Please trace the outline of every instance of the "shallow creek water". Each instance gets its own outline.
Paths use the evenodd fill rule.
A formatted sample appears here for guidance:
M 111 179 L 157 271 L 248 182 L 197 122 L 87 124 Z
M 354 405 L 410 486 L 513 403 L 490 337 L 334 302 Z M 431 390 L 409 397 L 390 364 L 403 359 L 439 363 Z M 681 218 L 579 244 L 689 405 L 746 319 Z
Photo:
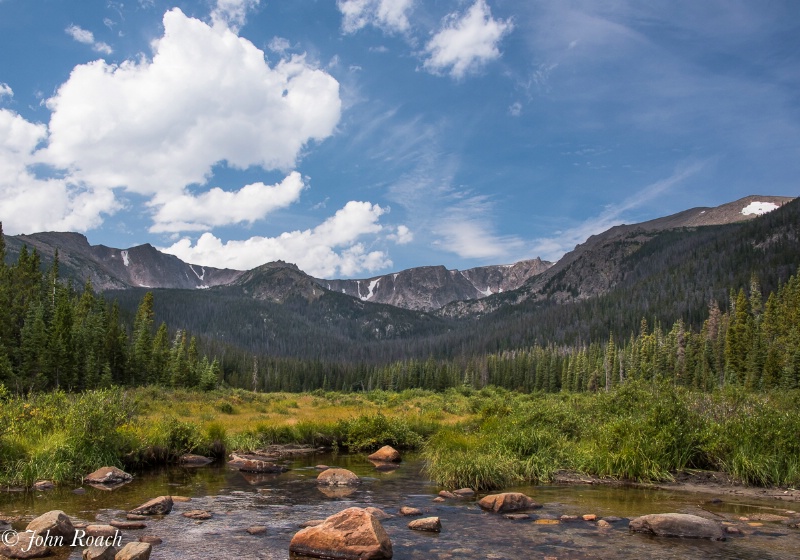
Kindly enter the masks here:
M 148 520 L 146 529 L 122 531 L 124 543 L 144 535 L 156 535 L 164 540 L 153 548 L 153 560 L 190 559 L 287 559 L 290 540 L 304 521 L 324 518 L 350 506 L 376 506 L 395 516 L 382 522 L 393 544 L 395 559 L 601 559 L 795 559 L 800 557 L 800 530 L 772 521 L 754 527 L 738 518 L 759 513 L 786 515 L 792 504 L 763 500 L 710 502 L 714 495 L 605 486 L 539 486 L 508 489 L 526 493 L 545 507 L 530 512 L 531 518 L 515 521 L 481 511 L 473 500 L 432 501 L 440 489 L 421 473 L 422 461 L 410 456 L 394 471 L 380 472 L 362 456 L 320 455 L 290 461 L 290 471 L 279 475 L 248 475 L 224 466 L 193 468 L 171 468 L 139 474 L 132 483 L 111 492 L 87 487 L 85 494 L 74 494 L 71 488 L 44 492 L 0 493 L 0 514 L 25 518 L 13 526 L 23 531 L 28 519 L 53 509 L 62 509 L 75 520 L 98 523 L 125 518 L 125 512 L 153 497 L 168 494 L 192 497 L 190 502 L 176 502 L 172 514 Z M 628 532 L 628 519 L 639 515 L 670 512 L 693 513 L 733 522 L 744 532 L 723 542 L 648 537 Z M 316 486 L 314 465 L 321 463 L 352 469 L 364 482 L 357 488 L 330 495 Z M 422 509 L 426 516 L 440 516 L 443 532 L 434 534 L 411 531 L 406 527 L 410 519 L 395 515 L 403 504 Z M 584 520 L 538 525 L 536 519 L 555 519 L 562 515 L 596 514 L 599 518 L 611 516 L 621 517 L 606 530 Z M 191 509 L 205 509 L 214 515 L 207 521 L 193 521 L 180 514 Z M 81 549 L 65 549 L 58 560 L 81 558 Z M 251 536 L 245 529 L 255 525 L 267 526 L 267 532 Z

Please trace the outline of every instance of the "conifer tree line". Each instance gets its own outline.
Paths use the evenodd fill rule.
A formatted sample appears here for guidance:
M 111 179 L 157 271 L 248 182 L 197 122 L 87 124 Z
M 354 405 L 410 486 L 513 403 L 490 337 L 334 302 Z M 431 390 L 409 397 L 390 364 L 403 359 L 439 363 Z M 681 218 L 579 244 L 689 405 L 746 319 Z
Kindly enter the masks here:
M 53 390 L 78 391 L 114 385 L 134 385 L 157 384 L 168 386 L 214 388 L 220 378 L 220 364 L 199 355 L 197 339 L 180 330 L 171 337 L 165 323 L 154 329 L 152 293 L 146 294 L 138 308 L 132 327 L 126 327 L 116 302 L 110 304 L 94 292 L 89 281 L 79 292 L 71 283 L 60 282 L 58 253 L 45 273 L 41 271 L 41 259 L 36 250 L 30 252 L 24 245 L 15 264 L 5 264 L 5 243 L 0 223 L 0 385 L 17 394 Z
M 693 328 L 680 319 L 667 328 L 643 319 L 636 332 L 610 335 L 605 341 L 571 345 L 550 343 L 489 353 L 459 354 L 444 358 L 411 358 L 382 363 L 351 360 L 342 361 L 257 355 L 214 340 L 199 340 L 183 330 L 170 330 L 164 322 L 155 328 L 153 292 L 145 293 L 131 322 L 121 316 L 119 305 L 95 294 L 89 282 L 80 291 L 59 279 L 58 253 L 49 268 L 42 273 L 40 255 L 23 247 L 15 264 L 5 264 L 5 244 L 0 223 L 0 383 L 15 393 L 60 389 L 74 391 L 117 385 L 158 385 L 168 387 L 211 389 L 221 384 L 258 391 L 366 390 L 445 389 L 464 385 L 479 388 L 492 385 L 525 392 L 592 391 L 608 390 L 630 379 L 660 381 L 704 391 L 727 385 L 741 386 L 753 391 L 800 388 L 800 276 L 795 275 L 764 298 L 755 275 L 747 288 L 729 294 L 725 312 L 712 300 L 701 327 Z
M 651 325 L 643 318 L 637 331 L 619 339 L 612 334 L 604 343 L 565 345 L 548 344 L 513 350 L 447 359 L 407 359 L 384 365 L 314 361 L 262 356 L 251 373 L 244 364 L 225 378 L 231 385 L 260 391 L 363 390 L 402 390 L 416 388 L 440 390 L 464 385 L 479 388 L 491 385 L 524 392 L 595 391 L 608 390 L 630 379 L 658 382 L 668 381 L 675 385 L 703 391 L 731 385 L 754 391 L 800 388 L 800 276 L 794 275 L 764 300 L 756 276 L 752 278 L 748 292 L 743 289 L 729 294 L 728 311 L 723 312 L 716 301 L 711 302 L 701 328 L 693 329 L 679 319 L 668 330 L 657 323 Z

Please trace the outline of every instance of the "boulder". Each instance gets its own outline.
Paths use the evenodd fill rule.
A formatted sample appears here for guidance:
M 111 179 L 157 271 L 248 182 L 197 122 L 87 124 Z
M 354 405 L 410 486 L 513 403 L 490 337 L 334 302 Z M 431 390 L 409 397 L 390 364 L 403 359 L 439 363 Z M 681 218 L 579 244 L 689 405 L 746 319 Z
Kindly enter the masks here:
M 380 508 L 370 506 L 365 508 L 366 511 L 375 517 L 379 520 L 389 519 L 393 517 L 392 515 L 388 514 Z
M 440 497 L 450 499 L 455 499 L 459 497 L 455 494 L 451 492 L 446 490 L 443 490 L 438 493 L 439 498 Z
M 45 557 L 51 555 L 51 549 L 43 544 L 31 543 L 31 539 L 38 535 L 32 533 L 24 532 L 19 534 L 19 539 L 7 538 L 5 534 L 3 539 L 0 542 L 0 557 L 15 559 L 24 559 Z
M 53 510 L 34 519 L 27 525 L 26 530 L 38 534 L 44 535 L 49 533 L 49 536 L 58 537 L 64 537 L 65 540 L 73 536 L 75 529 L 69 517 L 62 510 Z
M 701 538 L 715 540 L 725 540 L 725 535 L 720 524 L 714 521 L 690 514 L 668 513 L 666 514 L 654 514 L 638 517 L 630 521 L 629 527 L 631 531 L 651 534 L 664 537 Z
M 405 516 L 419 516 L 423 513 L 420 509 L 406 506 L 402 506 L 399 510 L 400 515 Z
M 368 459 L 372 461 L 387 462 L 401 462 L 401 457 L 398 451 L 387 444 L 374 453 L 368 456 Z
M 117 550 L 112 546 L 91 546 L 84 549 L 82 553 L 82 560 L 115 560 Z
M 441 530 L 441 523 L 439 517 L 428 517 L 411 521 L 408 525 L 408 528 L 414 530 L 439 533 Z
M 265 534 L 268 530 L 269 529 L 265 526 L 254 525 L 247 528 L 246 530 L 250 535 L 254 535 Z
M 500 513 L 528 509 L 533 509 L 543 507 L 535 502 L 529 497 L 524 494 L 516 492 L 505 493 L 488 495 L 481 499 L 477 504 L 482 508 L 496 513 Z
M 470 488 L 462 488 L 460 489 L 452 491 L 454 495 L 458 497 L 465 498 L 470 498 L 474 496 L 475 495 L 475 491 Z
M 346 469 L 338 468 L 330 468 L 320 473 L 317 478 L 317 482 L 319 485 L 332 486 L 351 486 L 360 484 L 360 478 L 354 473 Z
M 145 542 L 129 542 L 115 555 L 115 560 L 149 560 L 152 549 L 152 545 Z
M 309 556 L 349 560 L 376 560 L 393 558 L 392 545 L 379 520 L 365 510 L 353 507 L 329 517 L 320 525 L 303 529 L 292 538 L 289 548 L 289 552 Z
M 131 481 L 133 476 L 115 467 L 101 467 L 101 468 L 84 477 L 84 481 L 88 483 L 104 485 L 115 485 Z
M 169 496 L 160 496 L 149 501 L 130 511 L 131 514 L 144 515 L 162 515 L 167 514 L 172 510 L 173 504 L 173 499 Z

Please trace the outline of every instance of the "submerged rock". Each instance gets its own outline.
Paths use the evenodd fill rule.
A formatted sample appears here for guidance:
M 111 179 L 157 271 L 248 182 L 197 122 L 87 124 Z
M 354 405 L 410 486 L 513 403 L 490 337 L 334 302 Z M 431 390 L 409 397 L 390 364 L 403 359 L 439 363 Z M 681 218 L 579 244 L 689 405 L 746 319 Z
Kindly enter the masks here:
M 232 453 L 228 465 L 236 468 L 240 471 L 245 473 L 270 474 L 279 474 L 290 470 L 286 467 L 278 464 L 274 462 L 275 456 L 251 454 L 238 454 Z
M 52 481 L 46 480 L 39 480 L 34 483 L 32 487 L 36 490 L 43 491 L 54 489 L 55 485 Z
M 197 510 L 190 510 L 182 513 L 183 517 L 185 517 L 196 520 L 206 520 L 211 518 L 212 514 L 208 511 L 196 509 Z
M 387 462 L 401 462 L 401 457 L 399 452 L 389 445 L 385 445 L 374 453 L 368 456 L 368 459 L 372 461 Z
M 511 492 L 507 493 L 488 495 L 481 499 L 477 504 L 483 509 L 498 513 L 508 512 L 529 509 L 540 508 L 542 506 L 526 495 L 518 492 Z
M 360 484 L 361 480 L 356 474 L 349 470 L 340 468 L 330 468 L 320 473 L 317 478 L 317 484 L 327 486 L 351 486 Z
M 406 506 L 402 506 L 399 510 L 400 515 L 405 516 L 419 516 L 423 514 L 421 510 L 417 508 Z
M 180 456 L 178 461 L 180 465 L 187 466 L 204 466 L 209 464 L 213 462 L 213 459 L 204 456 L 193 454 L 185 454 Z
M 335 559 L 354 560 L 377 560 L 393 558 L 392 545 L 379 520 L 362 508 L 352 507 L 327 518 L 322 524 L 301 530 L 293 537 L 288 550 L 297 554 Z
M 173 499 L 169 496 L 161 496 L 151 500 L 132 510 L 128 513 L 140 515 L 164 515 L 169 513 L 172 509 L 173 505 Z
M 638 517 L 630 521 L 629 526 L 630 531 L 652 534 L 664 537 L 699 538 L 715 540 L 725 540 L 725 534 L 720 524 L 714 521 L 691 514 L 668 513 L 666 514 L 654 514 Z

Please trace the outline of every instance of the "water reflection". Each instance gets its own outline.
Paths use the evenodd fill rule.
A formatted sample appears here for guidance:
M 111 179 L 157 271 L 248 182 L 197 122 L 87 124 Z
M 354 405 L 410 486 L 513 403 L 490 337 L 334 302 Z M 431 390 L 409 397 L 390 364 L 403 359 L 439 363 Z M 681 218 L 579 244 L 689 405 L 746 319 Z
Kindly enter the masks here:
M 53 509 L 62 509 L 74 519 L 99 523 L 124 518 L 125 512 L 160 494 L 191 496 L 192 502 L 176 503 L 172 514 L 147 521 L 147 529 L 125 531 L 125 542 L 145 534 L 159 536 L 164 542 L 154 548 L 153 560 L 200 558 L 287 559 L 289 540 L 305 521 L 327 517 L 350 506 L 376 506 L 395 516 L 382 522 L 392 541 L 395 559 L 539 559 L 578 560 L 604 558 L 635 559 L 795 559 L 800 548 L 800 532 L 773 520 L 754 527 L 738 519 L 743 516 L 784 511 L 787 505 L 777 502 L 741 503 L 729 502 L 709 503 L 709 497 L 671 491 L 593 486 L 554 486 L 514 488 L 532 496 L 545 507 L 531 512 L 529 519 L 513 520 L 479 510 L 473 498 L 432 502 L 439 489 L 423 476 L 419 459 L 407 456 L 397 469 L 383 473 L 362 456 L 312 456 L 293 461 L 291 471 L 278 475 L 251 475 L 222 466 L 164 469 L 138 475 L 132 483 L 110 492 L 87 487 L 84 494 L 74 494 L 71 487 L 46 492 L 0 493 L 0 512 L 5 515 L 35 516 Z M 664 539 L 628 533 L 628 519 L 639 515 L 666 512 L 695 513 L 738 524 L 745 534 L 722 542 Z M 319 463 L 351 469 L 362 478 L 361 486 L 349 488 L 319 488 L 315 482 Z M 440 534 L 422 533 L 406 529 L 409 519 L 395 514 L 404 505 L 421 509 L 425 515 L 440 516 L 443 528 Z M 606 530 L 582 520 L 539 525 L 538 520 L 595 514 L 599 517 L 617 516 Z M 192 521 L 179 514 L 190 509 L 205 509 L 214 515 L 207 521 Z M 80 559 L 80 550 L 64 552 L 59 559 Z M 250 535 L 248 527 L 265 526 L 268 531 Z M 24 529 L 25 520 L 14 525 Z

